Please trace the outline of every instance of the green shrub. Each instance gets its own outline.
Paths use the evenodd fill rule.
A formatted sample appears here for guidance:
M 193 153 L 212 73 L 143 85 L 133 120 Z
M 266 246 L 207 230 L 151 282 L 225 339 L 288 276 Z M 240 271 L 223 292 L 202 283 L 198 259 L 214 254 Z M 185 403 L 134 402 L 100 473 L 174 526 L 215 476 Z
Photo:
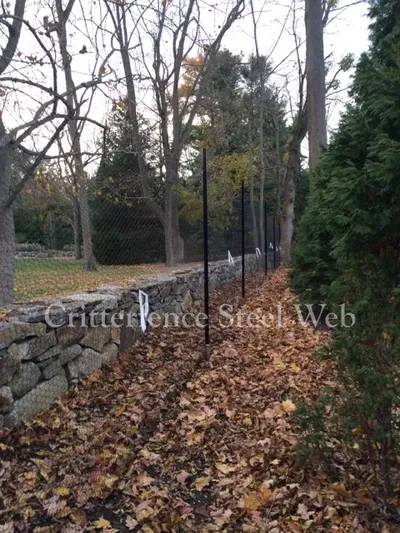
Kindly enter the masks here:
M 397 453 L 400 404 L 400 110 L 400 64 L 400 2 L 393 0 L 379 0 L 371 8 L 371 48 L 359 61 L 353 87 L 354 101 L 343 116 L 340 126 L 311 181 L 311 195 L 298 232 L 299 236 L 293 259 L 292 284 L 303 301 L 318 300 L 326 303 L 336 313 L 342 304 L 357 317 L 352 328 L 339 328 L 333 332 L 329 352 L 337 367 L 342 384 L 340 396 L 333 410 L 337 414 L 343 438 L 352 441 L 357 437 L 361 448 L 366 450 L 387 495 L 392 494 L 394 485 L 392 462 Z

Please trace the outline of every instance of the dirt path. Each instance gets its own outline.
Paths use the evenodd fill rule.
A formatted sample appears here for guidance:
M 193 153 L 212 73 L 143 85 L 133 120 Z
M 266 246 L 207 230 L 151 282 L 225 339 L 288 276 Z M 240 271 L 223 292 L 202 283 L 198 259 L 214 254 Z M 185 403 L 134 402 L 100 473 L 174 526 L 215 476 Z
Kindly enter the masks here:
M 251 328 L 234 326 L 222 329 L 215 321 L 217 305 L 237 299 L 238 287 L 233 285 L 214 295 L 212 367 L 202 363 L 202 332 L 174 330 L 151 332 L 106 375 L 98 375 L 73 392 L 55 408 L 28 425 L 0 435 L 0 525 L 0 533 L 19 531 L 56 532 L 111 531 L 170 532 L 245 531 L 249 532 L 356 531 L 374 531 L 362 523 L 369 519 L 361 506 L 369 501 L 355 481 L 352 487 L 320 470 L 310 471 L 295 464 L 295 438 L 289 416 L 298 398 L 314 398 L 321 387 L 331 383 L 332 373 L 327 365 L 312 357 L 314 350 L 326 341 L 327 334 L 299 324 L 294 307 L 294 299 L 286 286 L 284 272 L 277 272 L 264 283 L 254 277 L 250 288 L 251 295 L 241 314 L 255 312 L 275 321 L 270 327 Z M 283 327 L 276 327 L 277 302 L 282 302 Z

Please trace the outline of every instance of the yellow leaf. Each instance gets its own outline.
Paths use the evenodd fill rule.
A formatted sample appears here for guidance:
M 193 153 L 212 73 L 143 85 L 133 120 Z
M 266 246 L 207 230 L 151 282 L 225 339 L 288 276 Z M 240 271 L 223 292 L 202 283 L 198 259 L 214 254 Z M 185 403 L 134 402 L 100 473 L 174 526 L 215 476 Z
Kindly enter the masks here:
M 248 426 L 252 426 L 252 419 L 249 417 L 245 417 L 243 421 L 244 425 Z
M 111 526 L 110 522 L 102 517 L 94 523 L 94 526 L 98 529 L 105 529 L 110 527 Z
M 220 463 L 220 462 L 215 465 L 218 470 L 223 473 L 226 474 L 233 472 L 237 469 L 224 463 Z
M 275 366 L 279 369 L 284 369 L 286 368 L 286 364 L 278 357 L 274 357 L 272 362 L 274 366 Z
M 262 496 L 265 504 L 268 500 L 269 500 L 273 493 L 269 488 L 265 487 L 261 487 Z
M 385 330 L 383 332 L 384 343 L 387 345 L 390 344 L 391 338 L 389 333 Z
M 107 474 L 103 479 L 104 485 L 109 488 L 111 488 L 118 479 L 118 477 Z
M 61 496 L 68 496 L 70 493 L 70 489 L 65 487 L 59 487 L 56 489 L 56 493 Z
M 210 478 L 208 477 L 199 477 L 194 481 L 193 485 L 197 491 L 201 492 L 203 488 L 209 484 L 210 482 Z
M 295 411 L 296 409 L 296 407 L 294 403 L 290 400 L 286 400 L 282 402 L 281 405 L 282 408 L 285 413 L 291 413 Z
M 97 453 L 96 459 L 95 457 L 96 462 L 106 461 L 114 457 L 110 450 L 106 449 L 104 450 L 98 454 Z
M 251 493 L 245 497 L 243 501 L 243 508 L 248 511 L 256 511 L 263 504 L 262 497 L 260 494 L 256 493 Z
M 259 454 L 250 458 L 249 463 L 253 466 L 257 464 L 263 464 L 264 462 L 264 456 L 263 454 Z
M 196 433 L 192 433 L 187 436 L 187 442 L 189 446 L 192 446 L 193 445 L 201 442 L 204 436 L 204 433 L 198 433 L 200 432 Z
M 142 521 L 149 517 L 153 514 L 153 510 L 149 507 L 146 507 L 142 509 L 137 513 L 137 519 L 140 521 Z

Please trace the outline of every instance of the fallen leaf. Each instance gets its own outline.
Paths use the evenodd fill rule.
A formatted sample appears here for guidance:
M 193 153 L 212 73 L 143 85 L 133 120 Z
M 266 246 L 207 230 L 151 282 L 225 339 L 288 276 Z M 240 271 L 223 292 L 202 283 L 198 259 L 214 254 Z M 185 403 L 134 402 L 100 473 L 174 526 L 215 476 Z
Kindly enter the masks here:
M 94 526 L 98 529 L 106 529 L 110 527 L 111 525 L 111 523 L 107 520 L 102 517 L 101 518 L 97 520 L 94 524 Z
M 343 497 L 346 498 L 348 498 L 352 496 L 350 492 L 348 492 L 344 484 L 345 483 L 332 483 L 330 487 L 337 493 Z
M 197 491 L 201 492 L 205 486 L 207 486 L 210 482 L 210 478 L 208 477 L 199 477 L 193 482 L 192 486 L 194 486 Z
M 70 493 L 70 489 L 65 487 L 59 487 L 56 489 L 56 493 L 61 496 L 68 496 Z
M 236 467 L 230 466 L 224 463 L 219 462 L 214 466 L 221 472 L 225 474 L 231 473 L 236 471 Z
M 125 523 L 127 528 L 130 530 L 131 530 L 135 529 L 138 524 L 137 520 L 130 516 L 128 516 Z
M 282 402 L 281 405 L 282 408 L 285 413 L 291 413 L 295 411 L 296 409 L 296 407 L 294 403 L 290 400 L 286 400 Z
M 233 513 L 233 511 L 229 509 L 225 510 L 218 510 L 210 513 L 213 518 L 217 526 L 222 526 L 226 524 L 229 523 L 231 517 Z

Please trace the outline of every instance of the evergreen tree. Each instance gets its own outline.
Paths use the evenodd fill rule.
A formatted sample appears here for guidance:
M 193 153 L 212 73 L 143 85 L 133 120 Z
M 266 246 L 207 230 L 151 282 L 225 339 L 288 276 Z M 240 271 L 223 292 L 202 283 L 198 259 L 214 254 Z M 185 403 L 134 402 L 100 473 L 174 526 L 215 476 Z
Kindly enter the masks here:
M 344 384 L 338 399 L 337 410 L 342 431 L 351 440 L 357 438 L 367 449 L 370 457 L 379 468 L 380 479 L 387 495 L 393 493 L 394 481 L 391 463 L 397 455 L 400 396 L 399 366 L 400 362 L 400 131 L 400 64 L 400 2 L 396 0 L 380 0 L 372 4 L 370 14 L 372 18 L 370 50 L 360 58 L 353 85 L 354 103 L 347 109 L 336 135 L 320 163 L 305 213 L 301 221 L 293 260 L 292 283 L 304 302 L 326 302 L 331 310 L 340 314 L 340 306 L 345 304 L 348 312 L 353 312 L 357 320 L 352 328 L 340 327 L 333 334 L 327 353 L 335 360 Z
M 154 262 L 165 262 L 164 234 L 162 225 L 144 200 L 140 179 L 138 159 L 133 145 L 132 126 L 128 120 L 122 102 L 121 107 L 116 107 L 111 115 L 109 131 L 103 147 L 104 153 L 92 190 L 92 215 L 94 230 L 93 241 L 96 256 L 101 264 L 132 264 Z M 146 152 L 149 174 L 152 178 L 151 188 L 154 198 L 162 198 L 164 191 L 162 177 L 157 169 L 158 157 L 148 135 Z

